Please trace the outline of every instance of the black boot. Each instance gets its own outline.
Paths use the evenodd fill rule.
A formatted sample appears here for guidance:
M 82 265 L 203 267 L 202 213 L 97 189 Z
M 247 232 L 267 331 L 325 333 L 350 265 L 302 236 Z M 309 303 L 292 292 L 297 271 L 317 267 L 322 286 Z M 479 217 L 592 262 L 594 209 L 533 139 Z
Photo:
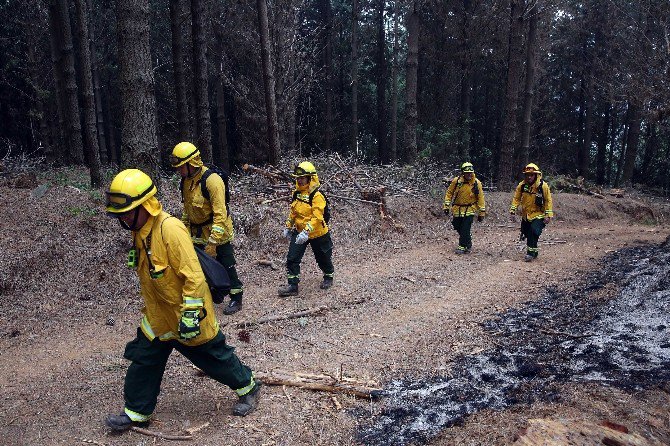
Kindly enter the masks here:
M 280 287 L 278 291 L 278 295 L 281 297 L 297 296 L 298 294 L 298 285 L 296 284 L 288 284 L 288 285 L 284 287 Z
M 122 432 L 128 430 L 133 426 L 144 427 L 148 426 L 149 422 L 136 422 L 132 421 L 128 415 L 124 411 L 119 415 L 108 415 L 105 421 L 107 426 L 111 428 L 113 431 Z
M 242 298 L 241 296 L 239 297 L 231 298 L 229 303 L 223 310 L 223 314 L 227 315 L 231 315 L 237 312 L 242 309 Z
M 262 384 L 262 382 L 256 379 L 254 388 L 250 392 L 243 396 L 239 397 L 239 401 L 235 404 L 232 411 L 233 415 L 240 416 L 245 416 L 252 412 L 257 406 L 260 395 L 260 391 Z
M 322 282 L 320 286 L 321 289 L 326 290 L 332 287 L 333 283 L 333 278 L 331 277 L 324 277 Z

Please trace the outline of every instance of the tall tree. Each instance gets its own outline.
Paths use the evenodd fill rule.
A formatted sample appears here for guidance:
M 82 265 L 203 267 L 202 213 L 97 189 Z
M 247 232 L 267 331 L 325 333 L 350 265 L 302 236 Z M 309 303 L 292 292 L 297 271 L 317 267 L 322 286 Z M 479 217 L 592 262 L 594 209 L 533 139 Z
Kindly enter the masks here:
M 224 39 L 223 24 L 216 21 L 222 18 L 221 4 L 217 2 L 214 6 L 213 16 L 215 21 L 213 25 L 215 38 L 214 55 L 214 70 L 216 82 L 216 118 L 218 134 L 217 136 L 218 146 L 214 148 L 213 158 L 226 170 L 230 170 L 230 160 L 228 148 L 227 133 L 227 120 L 225 108 L 225 77 L 223 60 L 224 46 Z
M 524 99 L 522 116 L 521 145 L 520 163 L 524 165 L 529 162 L 530 142 L 530 136 L 532 123 L 531 116 L 532 114 L 533 100 L 535 93 L 535 75 L 537 68 L 537 28 L 539 11 L 537 0 L 531 9 L 530 7 L 528 16 L 529 26 L 526 48 L 526 72 L 524 88 Z
M 511 186 L 513 177 L 513 168 L 512 164 L 514 156 L 517 130 L 518 95 L 520 79 L 521 55 L 523 20 L 525 5 L 525 0 L 510 0 L 510 22 L 508 50 L 507 79 L 504 107 L 504 116 L 497 176 L 497 182 L 499 189 L 504 190 Z
M 392 87 L 391 88 L 391 133 L 390 140 L 389 157 L 393 162 L 397 157 L 397 152 L 398 96 L 398 87 L 397 70 L 399 50 L 399 36 L 400 4 L 400 0 L 395 0 L 394 4 L 393 23 L 393 48 L 392 55 L 391 78 Z
M 280 146 L 275 93 L 275 80 L 273 67 L 271 57 L 271 51 L 269 34 L 268 15 L 266 0 L 257 0 L 258 23 L 260 36 L 261 54 L 265 95 L 267 130 L 269 142 L 267 158 L 269 163 L 274 165 L 277 163 L 280 150 Z
M 189 114 L 189 103 L 187 97 L 187 81 L 184 50 L 185 46 L 184 35 L 184 29 L 188 27 L 188 21 L 185 17 L 190 14 L 190 10 L 184 7 L 184 0 L 170 0 L 169 6 L 171 35 L 172 62 L 174 77 L 175 99 L 175 103 L 177 118 L 178 137 L 182 141 L 189 141 L 191 133 Z
M 351 51 L 351 121 L 350 144 L 350 148 L 353 153 L 357 152 L 358 146 L 358 65 L 358 49 L 359 5 L 358 0 L 352 0 Z
M 605 109 L 597 145 L 596 164 L 596 183 L 601 185 L 605 184 L 606 172 L 606 162 L 608 138 L 609 132 L 611 107 L 608 101 L 605 105 Z
M 156 130 L 156 105 L 154 91 L 154 76 L 151 61 L 149 34 L 149 0 L 117 0 L 117 33 L 120 68 L 120 83 L 122 110 L 121 157 L 123 167 L 137 167 L 153 177 L 157 166 L 158 144 Z
M 472 75 L 471 35 L 471 28 L 470 18 L 472 6 L 471 0 L 462 0 L 461 17 L 461 25 L 460 48 L 461 80 L 460 85 L 459 136 L 458 143 L 460 160 L 464 161 L 470 159 L 470 125 L 471 103 Z
M 414 0 L 408 10 L 406 21 L 407 33 L 407 47 L 406 78 L 405 124 L 404 138 L 405 150 L 405 159 L 411 163 L 416 159 L 417 153 L 417 125 L 418 121 L 417 104 L 417 82 L 418 62 L 419 40 L 419 28 L 418 1 Z
M 209 22 L 205 19 L 208 15 L 205 10 L 205 4 L 204 0 L 191 0 L 191 9 L 192 31 L 194 63 L 193 64 L 193 75 L 195 98 L 196 130 L 196 145 L 200 150 L 203 161 L 208 162 L 212 162 L 212 147 L 211 126 L 209 110 L 207 50 L 207 32 L 204 24 Z
M 67 0 L 49 0 L 49 11 L 51 31 L 56 48 L 56 64 L 55 69 L 61 86 L 59 94 L 61 98 L 60 102 L 62 106 L 59 115 L 63 123 L 61 129 L 63 133 L 63 142 L 67 148 L 70 163 L 79 164 L 84 164 L 84 152 L 82 138 L 78 99 L 78 93 L 76 81 L 73 44 Z
M 620 184 L 629 184 L 632 179 L 639 145 L 641 125 L 641 109 L 640 105 L 633 101 L 637 100 L 633 98 L 629 104 L 629 113 L 628 128 L 625 153 L 624 160 Z
M 96 113 L 91 56 L 91 43 L 89 37 L 89 21 L 88 6 L 85 0 L 74 0 L 76 20 L 77 44 L 77 52 L 80 68 L 81 90 L 83 100 L 82 107 L 84 126 L 83 131 L 84 153 L 90 172 L 91 186 L 96 187 L 101 186 L 102 180 L 100 153 L 97 131 Z
M 324 81 L 325 89 L 325 100 L 324 111 L 325 119 L 324 149 L 328 154 L 331 151 L 334 137 L 333 132 L 333 106 L 334 102 L 333 79 L 333 27 L 332 6 L 330 0 L 321 0 L 321 11 L 324 29 L 324 59 L 325 77 Z
M 386 69 L 386 45 L 385 22 L 385 0 L 378 0 L 377 5 L 377 15 L 376 24 L 378 33 L 377 38 L 376 82 L 377 128 L 377 144 L 379 161 L 383 164 L 389 163 L 389 156 L 387 138 L 387 116 L 386 93 L 387 70 Z

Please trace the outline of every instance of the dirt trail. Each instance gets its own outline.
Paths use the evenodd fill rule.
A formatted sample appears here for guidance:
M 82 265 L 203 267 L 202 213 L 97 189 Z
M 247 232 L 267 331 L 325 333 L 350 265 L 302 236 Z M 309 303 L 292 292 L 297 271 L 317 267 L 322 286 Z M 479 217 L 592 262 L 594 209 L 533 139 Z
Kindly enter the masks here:
M 588 271 L 607 253 L 632 245 L 661 243 L 668 234 L 668 227 L 632 224 L 619 213 L 597 221 L 577 218 L 552 223 L 542 236 L 540 260 L 530 264 L 521 261 L 523 246 L 517 242 L 517 228 L 495 219 L 474 227 L 474 253 L 461 257 L 452 254 L 456 239 L 446 220 L 427 217 L 425 210 L 415 210 L 403 222 L 408 228 L 413 221 L 423 221 L 422 227 L 367 240 L 348 238 L 344 220 L 340 232 L 335 227 L 336 286 L 325 294 L 318 289 L 319 275 L 309 251 L 304 259 L 300 298 L 277 299 L 276 288 L 283 280 L 283 271 L 253 266 L 253 261 L 265 255 L 280 261 L 284 248 L 279 239 L 274 246 L 238 252 L 239 269 L 247 288 L 245 310 L 233 317 L 219 316 L 224 332 L 243 360 L 257 370 L 280 369 L 318 373 L 323 372 L 375 379 L 382 384 L 398 378 L 430 376 L 449 370 L 455 357 L 490 347 L 491 337 L 482 330 L 481 322 L 537 296 L 547 286 L 564 286 Z M 53 286 L 44 291 L 23 272 L 34 261 L 25 260 L 22 268 L 5 258 L 0 259 L 22 283 L 16 284 L 6 277 L 1 281 L 2 309 L 9 318 L 0 341 L 0 435 L 7 444 L 79 444 L 83 438 L 109 445 L 155 444 L 151 440 L 134 433 L 112 437 L 101 424 L 103 415 L 120 410 L 126 362 L 122 359 L 123 345 L 131 339 L 137 326 L 140 303 L 136 296 L 136 282 L 128 272 L 114 265 L 123 263 L 125 234 L 102 217 L 79 216 L 74 225 L 59 217 L 59 208 L 46 206 L 24 210 L 39 214 L 34 222 L 50 222 L 48 227 L 22 220 L 27 227 L 18 240 L 0 242 L 0 250 L 21 246 L 16 255 L 24 260 L 36 257 L 24 252 L 36 238 L 52 256 L 45 267 L 54 271 Z M 231 391 L 197 375 L 177 353 L 169 361 L 153 428 L 171 433 L 210 421 L 211 425 L 195 435 L 200 445 L 235 445 L 355 444 L 359 423 L 365 425 L 383 406 L 383 402 L 373 403 L 337 396 L 345 410 L 337 411 L 330 396 L 289 388 L 266 388 L 261 408 L 245 419 L 236 418 L 227 414 L 234 399 Z M 497 413 L 485 412 L 473 415 L 462 428 L 453 427 L 433 444 L 511 444 L 512 434 L 537 412 L 538 402 Z M 250 343 L 241 342 L 233 323 L 266 315 L 364 299 L 362 303 L 319 316 L 264 325 L 249 329 Z M 82 257 L 84 273 L 70 271 L 49 231 L 67 237 L 76 233 L 83 248 L 72 255 Z M 568 398 L 552 412 L 585 417 L 583 404 Z M 12 215 L 6 211 L 20 203 L 5 198 L 0 209 L 1 224 L 12 225 Z M 486 426 L 498 432 L 495 441 L 477 427 Z M 581 197 L 575 199 L 575 209 L 590 202 Z M 92 274 L 97 276 L 95 287 L 85 288 Z M 662 402 L 662 392 L 646 399 Z M 101 245 L 100 252 L 88 253 L 87 248 Z M 159 440 L 156 444 L 181 444 Z

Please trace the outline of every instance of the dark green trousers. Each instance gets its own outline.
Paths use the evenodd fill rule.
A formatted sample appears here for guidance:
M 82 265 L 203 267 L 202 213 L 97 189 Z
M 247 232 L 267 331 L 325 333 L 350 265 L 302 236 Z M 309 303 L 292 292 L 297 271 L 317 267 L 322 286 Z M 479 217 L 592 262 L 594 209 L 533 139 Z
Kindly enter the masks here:
M 474 216 L 470 216 L 460 217 L 454 217 L 452 221 L 452 225 L 459 235 L 459 249 L 464 249 L 470 250 L 472 246 L 471 228 L 473 223 Z
M 226 269 L 230 278 L 231 286 L 230 295 L 232 299 L 241 299 L 243 294 L 243 285 L 237 274 L 235 266 L 236 262 L 234 255 L 234 248 L 231 242 L 220 245 L 217 246 L 217 259 Z
M 251 369 L 243 364 L 234 353 L 234 348 L 227 345 L 225 341 L 225 336 L 220 331 L 213 339 L 204 344 L 194 347 L 186 346 L 175 340 L 167 341 L 161 341 L 157 338 L 150 342 L 138 327 L 136 338 L 127 344 L 124 355 L 131 363 L 126 374 L 124 388 L 125 408 L 146 416 L 151 415 L 155 409 L 160 388 L 167 361 L 173 349 L 178 351 L 211 378 L 229 387 L 234 390 L 241 389 L 250 384 L 252 377 Z
M 334 267 L 332 261 L 332 252 L 333 246 L 331 237 L 329 232 L 319 237 L 309 240 L 303 244 L 296 244 L 295 241 L 297 234 L 293 231 L 291 238 L 286 264 L 287 270 L 287 278 L 289 284 L 298 284 L 300 280 L 300 264 L 308 245 L 310 245 L 314 254 L 317 264 L 322 271 L 324 278 L 328 277 L 332 278 L 334 273 Z
M 539 253 L 538 242 L 540 236 L 545 226 L 543 219 L 537 219 L 530 221 L 522 220 L 521 225 L 521 230 L 522 234 L 526 237 L 527 243 L 527 254 L 537 257 Z

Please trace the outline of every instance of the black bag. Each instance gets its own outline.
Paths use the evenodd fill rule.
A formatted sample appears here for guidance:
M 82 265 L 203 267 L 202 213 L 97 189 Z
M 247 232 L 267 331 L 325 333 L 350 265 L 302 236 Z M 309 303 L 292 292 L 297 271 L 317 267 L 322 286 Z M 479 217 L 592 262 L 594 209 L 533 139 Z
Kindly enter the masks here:
M 194 246 L 197 255 L 202 269 L 211 292 L 213 301 L 218 304 L 223 302 L 225 296 L 230 293 L 231 283 L 227 271 L 224 266 L 213 257 L 209 255 L 202 249 L 197 246 Z

